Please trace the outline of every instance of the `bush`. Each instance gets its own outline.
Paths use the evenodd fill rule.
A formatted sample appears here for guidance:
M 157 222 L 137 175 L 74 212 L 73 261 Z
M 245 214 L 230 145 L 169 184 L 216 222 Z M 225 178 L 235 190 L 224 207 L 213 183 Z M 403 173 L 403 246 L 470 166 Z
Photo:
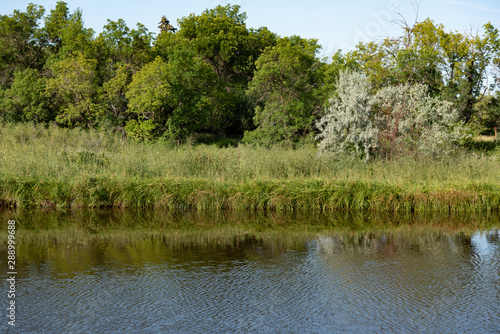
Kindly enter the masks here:
M 379 146 L 376 154 L 385 158 L 390 158 L 395 155 L 408 155 L 413 154 L 431 156 L 448 153 L 462 143 L 466 142 L 472 135 L 459 120 L 460 114 L 453 106 L 451 102 L 441 100 L 435 97 L 430 97 L 427 86 L 420 84 L 410 85 L 407 84 L 382 88 L 375 96 L 375 103 L 374 107 L 376 123 L 379 133 Z
M 331 98 L 325 114 L 316 125 L 320 132 L 316 138 L 320 139 L 319 148 L 320 154 L 331 153 L 351 153 L 368 160 L 373 154 L 374 150 L 377 146 L 378 129 L 373 126 L 371 110 L 373 103 L 373 99 L 370 95 L 370 82 L 360 73 L 344 71 L 340 73 L 335 97 Z
M 353 72 L 340 72 L 335 98 L 331 99 L 325 114 L 317 124 L 320 154 L 333 154 L 346 153 L 363 158 L 367 161 L 372 157 L 377 156 L 388 158 L 407 155 L 430 156 L 448 153 L 456 147 L 473 139 L 475 134 L 459 120 L 459 112 L 453 108 L 450 102 L 430 97 L 427 86 L 421 84 L 392 86 L 383 88 L 374 95 L 370 95 L 370 83 L 362 74 Z

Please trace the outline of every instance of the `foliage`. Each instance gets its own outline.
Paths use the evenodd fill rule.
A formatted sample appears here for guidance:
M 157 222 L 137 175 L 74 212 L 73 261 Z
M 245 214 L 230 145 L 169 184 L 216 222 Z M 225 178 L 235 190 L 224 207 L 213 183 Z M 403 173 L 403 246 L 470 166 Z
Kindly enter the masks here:
M 268 146 L 274 143 L 285 142 L 292 142 L 304 137 L 310 132 L 317 112 L 322 102 L 315 88 L 320 85 L 321 79 L 319 75 L 321 65 L 315 56 L 319 47 L 316 40 L 306 40 L 296 36 L 279 40 L 276 46 L 267 49 L 259 58 L 257 62 L 257 70 L 249 86 L 247 93 L 256 103 L 254 122 L 257 126 L 256 130 L 245 133 L 245 141 L 252 142 Z
M 14 79 L 10 88 L 4 92 L 0 99 L 0 109 L 2 112 L 1 118 L 10 122 L 21 122 L 25 121 L 44 122 L 52 121 L 55 118 L 51 104 L 47 96 L 45 95 L 46 83 L 45 79 L 41 76 L 37 70 L 28 68 L 23 71 L 19 71 L 14 74 Z
M 431 96 L 439 96 L 453 103 L 463 121 L 469 122 L 473 116 L 474 104 L 478 102 L 484 93 L 484 83 L 487 78 L 489 66 L 495 64 L 498 60 L 499 39 L 497 30 L 490 23 L 484 24 L 484 34 L 464 34 L 454 31 L 446 32 L 443 25 L 434 23 L 430 18 L 411 26 L 403 25 L 403 36 L 396 38 L 387 38 L 380 43 L 372 42 L 359 44 L 356 49 L 345 55 L 343 61 L 356 64 L 354 67 L 366 75 L 372 84 L 373 93 L 385 87 L 401 84 L 410 84 L 421 83 L 427 86 Z
M 147 64 L 138 72 L 134 75 L 125 96 L 129 101 L 129 107 L 128 112 L 137 115 L 138 120 L 128 121 L 133 123 L 127 127 L 130 136 L 138 138 L 145 138 L 152 139 L 153 134 L 152 132 L 156 127 L 159 122 L 163 119 L 167 109 L 168 89 L 168 84 L 166 81 L 166 64 L 161 58 L 157 58 L 152 62 Z M 141 127 L 139 123 L 146 122 L 147 126 Z M 149 134 L 145 133 L 143 129 L 149 129 Z M 136 134 L 135 132 L 141 130 Z
M 371 157 L 376 156 L 387 158 L 412 154 L 433 156 L 439 154 L 447 153 L 457 145 L 472 141 L 475 134 L 465 127 L 459 120 L 459 114 L 450 102 L 429 95 L 427 86 L 420 84 L 391 86 L 383 88 L 374 95 L 370 94 L 370 83 L 362 74 L 354 72 L 341 72 L 335 97 L 331 99 L 326 114 L 317 125 L 320 133 L 317 137 L 320 141 L 319 148 L 321 153 L 352 153 L 367 160 Z
M 187 48 L 179 47 L 171 50 L 170 62 L 166 63 L 158 56 L 154 62 L 147 64 L 138 72 L 134 75 L 126 95 L 129 101 L 129 112 L 137 115 L 137 121 L 134 120 L 132 124 L 148 121 L 147 129 L 151 130 L 149 139 L 160 136 L 177 140 L 183 139 L 197 131 L 208 128 L 208 124 L 212 121 L 212 126 L 217 127 L 217 122 L 224 116 L 225 106 L 223 85 L 217 85 L 218 79 L 208 64 Z M 145 128 L 130 125 L 128 130 Z
M 458 110 L 459 118 L 468 125 L 464 129 L 469 135 L 459 135 L 462 144 L 482 127 L 490 129 L 495 124 L 496 98 L 485 96 L 487 90 L 495 92 L 500 74 L 500 39 L 498 30 L 490 23 L 485 24 L 481 33 L 446 31 L 443 26 L 428 19 L 410 26 L 401 20 L 402 36 L 375 42 L 361 43 L 353 50 L 345 54 L 339 49 L 330 60 L 318 58 L 318 41 L 297 36 L 279 37 L 265 27 L 247 28 L 247 16 L 238 5 L 224 5 L 180 18 L 175 29 L 166 16 L 161 16 L 156 36 L 140 23 L 132 28 L 122 19 L 108 20 L 98 35 L 92 29 L 85 27 L 83 11 L 78 9 L 72 11 L 66 2 L 60 0 L 48 14 L 42 6 L 29 4 L 24 11 L 16 10 L 11 15 L 0 15 L 0 120 L 11 122 L 54 122 L 69 127 L 79 126 L 114 130 L 141 140 L 174 142 L 178 144 L 200 134 L 224 138 L 231 142 L 242 140 L 262 146 L 286 145 L 295 147 L 305 144 L 311 145 L 317 132 L 314 125 L 320 118 L 323 106 L 341 101 L 336 91 L 340 73 L 348 70 L 361 72 L 370 82 L 370 97 L 382 90 L 397 100 L 401 96 L 386 89 L 393 86 L 425 84 L 431 97 L 451 102 L 454 108 L 445 110 Z M 360 133 L 352 133 L 354 142 L 345 147 L 347 151 L 366 158 L 375 153 L 390 156 L 384 145 L 406 147 L 402 151 L 418 150 L 419 144 L 406 145 L 387 140 L 388 128 L 379 128 L 382 134 L 377 144 L 369 138 L 359 139 Z M 372 113 L 368 120 L 378 127 L 380 123 Z M 488 88 L 486 78 L 494 78 Z
M 103 117 L 102 121 L 106 127 L 117 128 L 127 120 L 128 100 L 126 97 L 126 93 L 132 80 L 132 70 L 131 66 L 125 65 L 121 65 L 117 70 L 115 76 L 103 84 L 103 105 L 106 107 L 107 111 Z
M 51 65 L 52 77 L 47 80 L 47 92 L 55 98 L 60 105 L 60 111 L 56 117 L 56 122 L 69 126 L 84 126 L 93 127 L 101 116 L 103 111 L 98 101 L 100 90 L 95 81 L 95 71 L 96 61 L 85 58 L 83 54 L 77 52 L 77 54 L 59 61 Z
M 275 36 L 266 29 L 252 30 L 247 29 L 245 22 L 247 17 L 245 13 L 240 13 L 240 7 L 236 5 L 229 5 L 223 6 L 218 6 L 213 9 L 207 10 L 200 15 L 192 14 L 179 20 L 179 30 L 176 34 L 180 37 L 189 40 L 192 47 L 213 69 L 219 78 L 231 85 L 239 83 L 243 84 L 251 78 L 254 67 L 254 63 L 265 47 L 273 44 Z
M 446 153 L 456 145 L 474 139 L 459 120 L 459 114 L 450 101 L 443 101 L 436 97 L 431 97 L 428 92 L 428 87 L 422 84 L 402 85 L 382 88 L 376 95 L 376 123 L 379 130 L 379 146 L 377 153 L 383 157 L 389 158 L 395 155 L 406 155 L 415 153 L 421 155 L 434 155 Z
M 319 140 L 319 150 L 320 154 L 340 154 L 344 153 L 353 154 L 366 160 L 370 159 L 374 154 L 374 149 L 378 146 L 377 142 L 378 130 L 373 123 L 372 111 L 373 99 L 370 94 L 370 83 L 360 72 L 340 71 L 339 78 L 335 97 L 331 98 L 325 114 L 316 125 L 320 132 L 317 136 Z
M 45 61 L 44 56 L 44 48 L 46 41 L 39 27 L 39 21 L 43 16 L 45 11 L 42 6 L 29 4 L 25 12 L 15 10 L 11 16 L 5 15 L 0 15 L 0 88 L 9 87 L 12 82 L 14 73 L 22 71 L 28 68 L 35 69 L 40 69 Z
M 484 133 L 490 135 L 494 134 L 494 130 L 495 126 L 500 132 L 500 91 L 497 91 L 496 94 L 485 95 L 484 98 L 475 105 L 475 112 L 477 115 L 477 121 L 479 126 L 484 129 Z

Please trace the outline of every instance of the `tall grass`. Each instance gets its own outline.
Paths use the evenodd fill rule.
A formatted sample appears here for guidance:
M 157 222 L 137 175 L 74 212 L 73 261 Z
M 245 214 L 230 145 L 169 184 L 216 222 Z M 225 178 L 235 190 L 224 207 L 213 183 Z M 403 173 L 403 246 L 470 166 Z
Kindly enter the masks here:
M 319 157 L 315 148 L 294 149 L 276 148 L 268 149 L 243 146 L 228 148 L 218 148 L 211 146 L 174 146 L 164 143 L 146 144 L 128 140 L 116 135 L 93 131 L 38 126 L 29 124 L 0 126 L 0 202 L 10 206 L 115 207 L 152 207 L 193 208 L 199 211 L 232 209 L 292 211 L 312 210 L 363 209 L 406 211 L 491 211 L 500 209 L 500 155 L 498 150 L 489 154 L 466 151 L 437 159 L 401 158 L 389 161 L 379 160 L 366 164 L 359 160 L 342 157 L 333 158 Z

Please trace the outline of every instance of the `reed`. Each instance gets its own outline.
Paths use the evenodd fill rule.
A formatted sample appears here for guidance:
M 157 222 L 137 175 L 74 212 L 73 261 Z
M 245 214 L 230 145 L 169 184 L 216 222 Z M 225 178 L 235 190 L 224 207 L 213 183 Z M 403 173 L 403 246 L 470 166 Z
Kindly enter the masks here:
M 329 212 L 337 210 L 364 210 L 410 212 L 438 211 L 443 212 L 462 212 L 499 211 L 500 204 L 500 154 L 498 149 L 487 152 L 462 151 L 451 156 L 421 159 L 407 157 L 391 160 L 377 160 L 368 164 L 346 157 L 318 157 L 316 148 L 306 147 L 297 149 L 275 148 L 268 149 L 245 146 L 222 148 L 207 146 L 172 146 L 167 143 L 146 144 L 128 140 L 116 135 L 101 132 L 24 124 L 0 126 L 0 203 L 7 207 L 93 208 L 114 207 L 189 209 L 197 211 L 237 210 L 289 212 Z

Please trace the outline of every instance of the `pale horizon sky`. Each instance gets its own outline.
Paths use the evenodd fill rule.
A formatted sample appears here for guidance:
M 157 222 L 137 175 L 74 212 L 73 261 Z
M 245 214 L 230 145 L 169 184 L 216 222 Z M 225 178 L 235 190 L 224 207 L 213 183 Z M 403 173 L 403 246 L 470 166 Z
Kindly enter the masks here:
M 160 19 L 163 14 L 177 27 L 177 20 L 192 13 L 200 14 L 206 9 L 213 8 L 218 5 L 237 4 L 241 6 L 241 11 L 247 13 L 247 27 L 257 28 L 264 26 L 281 36 L 299 35 L 305 38 L 316 38 L 323 47 L 321 56 L 329 56 L 339 49 L 346 51 L 352 50 L 358 42 L 378 41 L 388 36 L 400 36 L 401 28 L 392 21 L 402 18 L 397 14 L 399 13 L 412 25 L 415 20 L 415 14 L 411 0 L 363 0 L 350 2 L 314 0 L 304 1 L 290 0 L 286 1 L 240 0 L 228 1 L 218 0 L 169 1 L 147 0 L 139 1 L 121 0 L 67 0 L 71 13 L 78 8 L 82 8 L 85 27 L 93 29 L 98 34 L 109 19 L 115 21 L 123 18 L 130 29 L 135 27 L 137 22 L 144 24 L 151 32 L 157 33 Z M 454 30 L 461 32 L 482 32 L 482 26 L 489 21 L 500 30 L 500 1 L 496 0 L 422 0 L 419 9 L 418 18 L 419 22 L 428 17 L 437 23 L 442 23 L 447 31 Z M 0 3 L 0 15 L 11 15 L 16 8 L 24 11 L 30 2 L 41 5 L 46 9 L 46 15 L 55 7 L 57 0 L 23 1 L 13 1 L 5 0 Z

